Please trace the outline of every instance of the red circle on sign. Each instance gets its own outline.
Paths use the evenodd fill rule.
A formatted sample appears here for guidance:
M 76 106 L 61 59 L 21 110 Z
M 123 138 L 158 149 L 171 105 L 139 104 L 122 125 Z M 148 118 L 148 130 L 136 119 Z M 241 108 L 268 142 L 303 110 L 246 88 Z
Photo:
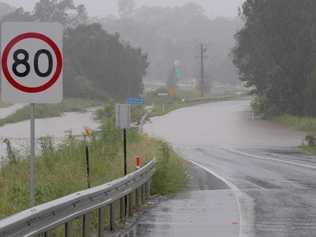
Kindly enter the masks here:
M 30 93 L 37 93 L 42 92 L 48 89 L 55 84 L 59 77 L 62 71 L 63 60 L 61 51 L 59 49 L 56 43 L 47 36 L 40 33 L 30 32 L 19 35 L 11 40 L 7 45 L 3 51 L 2 60 L 3 71 L 4 75 L 10 84 L 17 89 L 23 92 Z M 56 69 L 51 79 L 44 84 L 40 86 L 36 87 L 28 87 L 23 85 L 18 82 L 12 77 L 8 68 L 8 57 L 11 50 L 16 44 L 25 39 L 36 39 L 41 40 L 48 44 L 53 50 L 55 54 L 57 60 L 57 64 Z

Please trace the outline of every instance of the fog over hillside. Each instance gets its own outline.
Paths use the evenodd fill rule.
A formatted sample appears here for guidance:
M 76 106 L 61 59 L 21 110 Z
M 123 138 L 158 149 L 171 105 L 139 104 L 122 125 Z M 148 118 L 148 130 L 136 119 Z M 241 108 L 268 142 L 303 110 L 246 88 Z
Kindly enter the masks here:
M 95 0 L 73 0 L 77 4 L 84 4 L 88 10 L 89 16 L 95 21 L 102 23 L 105 30 L 113 34 L 117 32 L 121 34 L 121 40 L 130 43 L 132 46 L 141 48 L 148 56 L 149 67 L 146 74 L 145 79 L 150 80 L 160 80 L 165 81 L 172 73 L 174 62 L 178 60 L 181 64 L 183 78 L 188 80 L 200 77 L 200 64 L 197 58 L 199 54 L 199 48 L 201 43 L 205 44 L 208 49 L 207 58 L 205 61 L 205 76 L 209 81 L 238 82 L 237 77 L 236 69 L 233 65 L 230 55 L 231 50 L 234 46 L 234 36 L 241 26 L 240 19 L 237 17 L 238 7 L 242 0 L 190 0 L 162 0 L 158 1 L 150 0 L 134 0 L 138 7 L 131 11 L 134 13 L 125 15 L 121 13 L 121 17 L 115 17 L 117 13 L 117 0 L 109 0 L 105 1 Z M 35 2 L 40 0 L 24 0 L 21 6 L 21 1 L 15 0 L 1 0 L 9 3 L 15 7 L 22 7 L 27 11 L 32 11 Z M 5 2 L 3 13 L 10 10 Z M 1 15 L 1 4 L 0 6 L 0 17 Z M 114 17 L 106 17 L 110 15 Z
M 242 0 L 189 0 L 136 0 L 138 6 L 144 5 L 155 6 L 169 6 L 182 5 L 186 3 L 191 2 L 197 3 L 203 6 L 208 15 L 213 18 L 218 16 L 233 17 L 237 15 L 237 10 L 240 5 Z M 96 16 L 117 15 L 117 0 L 108 0 L 104 1 L 100 0 L 74 0 L 78 4 L 85 4 L 91 16 Z M 1 2 L 4 2 L 16 7 L 20 7 L 22 5 L 26 10 L 31 10 L 37 0 L 1 0 Z
M 0 2 L 0 17 L 1 17 L 15 10 L 15 8 L 10 5 L 6 3 Z

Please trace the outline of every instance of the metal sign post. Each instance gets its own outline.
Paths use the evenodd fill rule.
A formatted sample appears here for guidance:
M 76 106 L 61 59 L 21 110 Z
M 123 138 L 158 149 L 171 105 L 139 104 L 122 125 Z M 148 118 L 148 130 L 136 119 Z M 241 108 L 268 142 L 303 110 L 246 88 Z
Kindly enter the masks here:
M 85 146 L 86 163 L 87 179 L 87 187 L 90 188 L 91 188 L 90 172 L 90 162 L 89 151 L 89 147 L 87 143 L 87 140 Z
M 31 148 L 30 167 L 30 177 L 31 175 L 30 182 L 30 194 L 31 198 L 30 203 L 31 201 L 31 206 L 34 206 L 35 204 L 35 195 L 36 179 L 35 168 L 36 162 L 35 143 L 35 105 L 33 102 L 31 105 L 31 118 L 30 120 L 31 124 L 30 129 L 31 127 L 30 135 L 31 133 L 30 139 L 31 137 Z
M 127 176 L 128 172 L 127 167 L 127 130 L 125 127 L 123 130 L 123 139 L 124 155 L 124 176 Z M 124 215 L 126 218 L 127 214 L 127 202 L 128 204 L 127 196 L 125 196 L 124 199 Z
M 90 141 L 93 135 L 93 130 L 87 127 L 87 129 L 86 127 L 83 134 L 84 136 L 85 149 L 86 163 L 86 167 L 87 183 L 87 187 L 90 188 L 91 188 L 91 183 L 90 166 L 90 156 L 89 143 L 89 139 Z
M 31 103 L 30 120 L 30 202 L 31 206 L 35 205 L 36 187 L 36 161 L 35 118 L 35 104 L 52 103 L 60 103 L 63 99 L 63 59 L 62 50 L 63 28 L 61 24 L 57 23 L 41 23 L 10 22 L 2 24 L 2 34 L 1 43 L 2 51 L 1 63 L 2 69 L 1 92 L 2 100 L 11 103 Z
M 131 106 L 128 104 L 117 104 L 116 107 L 116 127 L 122 129 L 123 131 L 123 138 L 124 158 L 124 175 L 127 175 L 127 130 L 130 126 L 131 120 Z
M 124 175 L 125 177 L 128 173 L 127 158 L 127 130 L 130 126 L 131 120 L 131 106 L 128 104 L 117 104 L 116 107 L 116 126 L 121 129 L 123 130 L 123 140 L 124 160 Z M 124 207 L 125 205 L 124 211 L 125 217 L 127 214 L 127 196 L 124 197 L 125 203 Z
M 124 154 L 124 176 L 126 176 L 128 172 L 127 169 L 127 129 L 123 129 L 123 138 Z

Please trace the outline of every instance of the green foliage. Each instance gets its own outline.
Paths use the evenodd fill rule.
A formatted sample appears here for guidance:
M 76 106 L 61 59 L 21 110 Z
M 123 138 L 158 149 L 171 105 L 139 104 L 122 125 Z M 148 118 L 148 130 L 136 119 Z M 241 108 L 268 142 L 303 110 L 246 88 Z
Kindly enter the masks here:
M 36 105 L 35 110 L 35 117 L 38 118 L 45 118 L 56 117 L 60 116 L 65 112 L 78 112 L 83 111 L 87 108 L 92 107 L 97 105 L 97 102 L 90 100 L 78 99 L 74 99 L 68 98 L 70 99 L 65 99 L 62 103 L 58 104 L 48 104 Z M 30 116 L 31 107 L 28 105 L 18 110 L 13 114 L 12 114 L 5 118 L 1 119 L 0 120 L 0 126 L 2 126 L 9 123 L 16 123 L 22 121 L 27 120 L 31 117 Z
M 316 140 L 314 135 L 310 134 L 305 137 L 305 141 L 306 141 L 308 146 L 315 146 L 315 142 Z
M 303 93 L 304 95 L 304 106 L 305 104 L 304 110 L 304 114 L 306 114 L 312 116 L 316 116 L 316 92 L 316 65 L 311 74 L 311 75 L 308 80 L 307 83 L 306 87 Z
M 139 122 L 140 122 L 142 118 L 145 113 L 145 110 L 143 105 L 134 105 L 136 106 L 132 106 L 131 113 L 131 118 L 134 123 L 139 124 Z
M 169 146 L 168 144 L 161 142 L 160 145 L 160 149 L 159 154 L 157 158 L 157 170 L 153 178 L 153 188 L 152 190 L 153 194 L 173 194 L 180 191 L 185 188 L 187 181 L 187 175 L 185 169 L 184 162 L 178 156 Z
M 251 104 L 252 110 L 257 114 L 264 114 L 266 111 L 266 102 L 264 98 L 262 97 L 256 96 L 252 99 Z
M 295 116 L 286 114 L 287 115 L 282 115 L 274 118 L 275 121 L 279 122 L 288 126 L 296 129 L 305 131 L 307 132 L 316 134 L 316 118 L 308 117 Z
M 44 138 L 41 142 L 42 152 L 40 156 L 37 160 L 37 178 L 36 201 L 37 204 L 53 200 L 71 193 L 87 188 L 85 150 L 85 145 L 83 141 L 77 140 L 73 137 L 69 137 L 57 147 L 52 148 L 50 138 Z M 135 170 L 134 156 L 138 155 L 141 156 L 144 164 L 156 157 L 158 158 L 157 172 L 154 183 L 153 189 L 155 193 L 161 194 L 172 193 L 184 187 L 185 181 L 185 172 L 182 162 L 169 147 L 165 148 L 170 155 L 160 149 L 166 146 L 161 143 L 146 136 L 140 135 L 136 131 L 130 130 L 128 138 L 128 171 L 131 172 Z M 98 136 L 89 143 L 90 151 L 91 180 L 93 186 L 100 185 L 117 178 L 123 176 L 123 155 L 121 142 L 122 136 L 112 136 L 119 131 L 112 125 L 107 124 L 103 136 Z M 0 206 L 0 219 L 29 207 L 29 165 L 27 157 L 25 156 L 15 162 L 2 163 L 0 171 Z M 162 183 L 156 178 L 163 176 Z M 166 158 L 169 161 L 165 163 Z
M 73 0 L 40 0 L 36 3 L 32 12 L 25 11 L 22 7 L 15 10 L 10 10 L 1 20 L 2 22 L 9 21 L 23 21 L 21 22 L 30 21 L 54 22 L 58 22 L 64 25 L 66 28 L 71 27 L 76 27 L 80 24 L 87 23 L 87 18 L 88 18 L 86 10 L 83 5 L 75 5 Z M 69 14 L 69 10 L 73 11 Z
M 11 106 L 11 104 L 1 101 L 0 102 L 0 108 L 6 108 L 10 106 Z
M 69 135 L 61 144 L 53 146 L 52 138 L 48 137 L 44 137 L 40 139 L 41 153 L 37 160 L 37 178 L 36 201 L 37 205 L 87 188 L 85 150 L 85 143 Z M 156 194 L 166 194 L 173 193 L 180 190 L 185 186 L 186 180 L 186 175 L 182 160 L 171 149 L 167 144 L 159 142 L 144 135 L 139 134 L 135 129 L 129 129 L 128 134 L 128 171 L 131 172 L 135 170 L 134 156 L 141 156 L 144 164 L 154 158 L 158 158 L 157 171 L 153 183 L 153 192 Z M 102 134 L 95 136 L 89 144 L 90 150 L 91 181 L 93 186 L 102 184 L 122 176 L 123 170 L 122 132 L 114 126 L 114 102 L 108 102 L 103 109 L 98 111 L 97 117 L 101 124 Z M 0 170 L 0 208 L 0 218 L 4 217 L 22 210 L 29 207 L 29 164 L 26 156 L 23 154 L 14 162 L 2 163 Z
M 66 34 L 64 51 L 65 55 L 65 82 L 65 92 L 68 96 L 95 98 L 112 98 L 124 100 L 129 97 L 137 96 L 141 94 L 143 90 L 143 86 L 142 79 L 145 74 L 148 65 L 147 56 L 143 53 L 141 49 L 133 48 L 127 44 L 121 44 L 119 34 L 111 35 L 102 29 L 101 25 L 97 24 L 82 25 L 74 29 L 69 29 Z
M 45 22 L 59 22 L 67 27 L 75 27 L 81 24 L 86 23 L 88 16 L 85 7 L 81 5 L 76 6 L 73 0 L 62 0 L 58 1 L 54 0 L 41 0 L 36 3 L 34 10 L 34 14 L 40 21 Z M 72 15 L 68 14 L 69 10 L 72 10 Z
M 302 145 L 301 147 L 300 145 L 300 149 L 305 153 L 308 155 L 314 155 L 315 157 L 316 153 L 316 146 Z
M 234 63 L 238 67 L 241 80 L 246 82 L 249 86 L 255 88 L 256 94 L 260 97 L 264 97 L 266 102 L 266 112 L 273 115 L 282 113 L 286 113 L 298 115 L 316 115 L 316 110 L 314 105 L 315 101 L 315 91 L 316 87 L 314 71 L 316 58 L 314 53 L 316 34 L 315 29 L 316 15 L 314 14 L 316 9 L 316 2 L 312 0 L 269 0 L 265 1 L 259 0 L 246 0 L 243 5 L 242 17 L 245 22 L 243 29 L 236 34 L 237 44 L 233 52 L 234 56 Z

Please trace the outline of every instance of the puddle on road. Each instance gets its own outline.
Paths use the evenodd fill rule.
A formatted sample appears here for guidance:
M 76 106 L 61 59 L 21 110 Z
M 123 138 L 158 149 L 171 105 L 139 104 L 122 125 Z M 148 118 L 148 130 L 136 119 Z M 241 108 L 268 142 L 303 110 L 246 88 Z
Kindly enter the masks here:
M 224 183 L 205 171 L 200 169 L 196 166 L 190 165 L 189 174 L 191 177 L 188 187 L 186 191 L 178 194 L 173 198 L 154 201 L 151 208 L 145 211 L 144 215 L 139 218 L 138 222 L 119 237 L 181 237 L 204 236 L 213 236 L 230 237 L 239 232 L 239 214 L 234 194 Z M 194 172 L 194 179 L 192 175 Z
M 120 235 L 120 237 L 178 237 L 207 236 L 229 237 L 238 235 L 239 229 L 239 214 L 235 198 L 231 190 L 205 190 L 203 191 L 188 191 L 168 200 L 163 201 L 156 205 L 152 208 L 145 211 L 144 215 L 140 217 L 137 223 L 126 232 Z

